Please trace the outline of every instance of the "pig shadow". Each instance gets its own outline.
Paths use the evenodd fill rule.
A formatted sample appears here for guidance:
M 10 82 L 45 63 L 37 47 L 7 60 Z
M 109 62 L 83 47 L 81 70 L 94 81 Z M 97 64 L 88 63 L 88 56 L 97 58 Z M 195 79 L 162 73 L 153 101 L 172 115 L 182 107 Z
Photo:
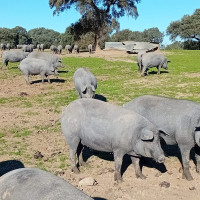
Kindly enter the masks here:
M 108 199 L 97 197 L 91 197 L 95 200 L 106 200 Z
M 6 161 L 0 162 L 0 176 L 1 176 L 11 171 L 16 169 L 23 168 L 25 167 L 23 163 L 17 160 L 10 160 Z
M 91 149 L 85 146 L 84 145 L 83 152 L 83 159 L 86 163 L 91 156 L 96 156 L 104 160 L 110 161 L 114 161 L 114 157 L 113 153 L 110 153 L 98 151 Z M 144 166 L 151 168 L 154 168 L 161 172 L 161 173 L 165 173 L 167 171 L 165 165 L 162 163 L 158 163 L 152 159 L 150 158 L 141 157 L 140 160 L 140 166 L 141 170 Z M 121 174 L 123 175 L 127 169 L 132 163 L 130 155 L 125 154 L 123 158 L 123 160 L 121 168 Z
M 94 100 L 95 99 L 100 100 L 106 102 L 107 102 L 106 96 L 105 98 L 104 96 L 99 94 L 95 94 Z
M 70 71 L 60 70 L 58 71 L 59 75 L 61 73 L 68 73 Z
M 50 82 L 53 83 L 65 83 L 65 80 L 63 79 L 50 79 Z M 31 84 L 42 83 L 42 80 L 34 80 L 36 81 L 32 81 Z M 48 80 L 46 79 L 45 78 L 44 83 L 48 83 Z
M 148 73 L 149 75 L 156 74 L 157 76 L 157 71 L 149 71 Z M 168 71 L 160 71 L 160 74 L 169 73 Z
M 170 145 L 162 144 L 162 148 L 164 152 L 166 157 L 177 157 L 181 164 L 182 164 L 182 156 L 179 148 L 177 144 L 175 145 Z M 195 157 L 195 153 L 200 156 L 200 147 L 197 146 L 199 145 L 196 145 L 191 149 L 190 154 L 190 160 L 192 160 L 192 161 L 196 166 L 197 162 Z

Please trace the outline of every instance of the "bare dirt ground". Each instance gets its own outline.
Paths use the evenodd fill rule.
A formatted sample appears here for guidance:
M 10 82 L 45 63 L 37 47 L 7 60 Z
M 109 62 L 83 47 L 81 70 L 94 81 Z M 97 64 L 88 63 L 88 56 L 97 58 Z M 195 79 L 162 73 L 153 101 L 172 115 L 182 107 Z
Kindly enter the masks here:
M 86 166 L 80 167 L 80 174 L 73 174 L 70 169 L 69 154 L 67 145 L 65 144 L 65 140 L 59 128 L 53 131 L 56 126 L 59 127 L 58 121 L 61 113 L 54 112 L 50 107 L 46 108 L 37 107 L 37 102 L 32 102 L 32 106 L 23 107 L 12 103 L 12 102 L 0 106 L 0 130 L 4 130 L 4 139 L 7 143 L 0 142 L 2 152 L 0 158 L 0 172 L 4 162 L 11 160 L 16 160 L 26 167 L 33 167 L 44 168 L 66 180 L 83 191 L 91 197 L 98 197 L 109 200 L 157 200 L 162 199 L 169 200 L 183 200 L 192 199 L 196 200 L 200 199 L 200 176 L 196 172 L 194 162 L 190 162 L 192 176 L 194 177 L 194 181 L 187 181 L 182 178 L 181 169 L 181 165 L 177 157 L 177 148 L 168 149 L 170 156 L 166 158 L 165 165 L 155 163 L 154 161 L 147 159 L 142 159 L 142 168 L 143 174 L 147 176 L 146 180 L 137 179 L 134 172 L 134 168 L 127 157 L 123 164 L 123 183 L 117 184 L 114 180 L 114 163 L 112 154 L 104 154 L 91 151 L 87 149 L 85 151 L 85 157 L 87 157 L 87 162 Z M 73 88 L 73 82 L 65 84 L 55 82 L 50 86 L 47 84 L 36 84 L 29 86 L 25 84 L 23 77 L 18 76 L 14 76 L 10 79 L 4 79 L 0 80 L 0 98 L 22 98 L 22 101 L 27 101 L 38 95 L 44 95 L 53 90 L 65 91 L 67 87 Z M 101 57 L 110 60 L 121 60 L 131 62 L 130 58 L 135 55 L 129 55 L 123 52 L 117 51 L 101 51 L 90 55 L 86 52 L 78 55 L 61 55 L 64 56 L 82 56 Z M 20 129 L 25 128 L 31 129 L 33 133 L 27 136 L 17 137 L 13 137 L 13 132 L 9 130 L 14 126 L 17 133 L 16 126 Z M 96 180 L 96 184 L 89 186 L 80 186 L 79 181 L 87 177 L 91 177 Z M 44 156 L 38 159 L 35 156 L 38 151 Z M 64 160 L 65 167 L 62 166 Z M 5 152 L 13 152 L 7 154 Z M 4 73 L 2 70 L 0 73 Z

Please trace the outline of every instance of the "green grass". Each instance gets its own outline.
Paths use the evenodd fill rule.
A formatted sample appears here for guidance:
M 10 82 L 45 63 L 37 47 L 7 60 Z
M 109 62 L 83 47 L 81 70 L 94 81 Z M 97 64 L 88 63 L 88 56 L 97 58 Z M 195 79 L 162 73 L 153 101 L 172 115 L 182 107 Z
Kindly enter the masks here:
M 22 137 L 29 136 L 32 132 L 32 131 L 26 128 L 15 127 L 11 129 L 8 131 L 14 135 L 14 137 Z
M 50 157 L 48 161 L 41 159 L 35 160 L 30 152 L 32 148 L 28 150 L 28 140 L 34 133 L 41 134 L 47 130 L 50 137 L 54 137 L 57 133 L 61 133 L 60 121 L 56 121 L 49 123 L 40 124 L 40 118 L 38 110 L 41 108 L 42 112 L 48 112 L 47 118 L 47 122 L 52 113 L 56 116 L 60 116 L 63 107 L 67 105 L 71 102 L 78 98 L 73 85 L 73 73 L 80 67 L 88 67 L 96 77 L 98 86 L 95 94 L 104 96 L 108 102 L 121 105 L 129 101 L 138 96 L 148 94 L 165 96 L 174 98 L 194 100 L 200 103 L 200 51 L 195 51 L 177 50 L 175 51 L 162 51 L 171 62 L 168 66 L 169 70 L 167 74 L 162 68 L 160 76 L 156 74 L 157 69 L 153 68 L 149 70 L 149 76 L 141 77 L 137 70 L 137 63 L 118 61 L 109 61 L 102 58 L 86 57 L 88 58 L 72 57 L 63 57 L 62 59 L 65 67 L 60 69 L 59 78 L 64 80 L 64 83 L 52 83 L 51 85 L 38 83 L 31 85 L 30 90 L 35 89 L 35 94 L 22 97 L 18 95 L 10 95 L 9 97 L 1 95 L 0 100 L 0 109 L 4 107 L 16 107 L 24 110 L 17 116 L 20 122 L 30 122 L 33 116 L 39 118 L 36 124 L 33 120 L 32 127 L 25 128 L 23 123 L 20 125 L 13 121 L 13 126 L 5 126 L 0 129 L 0 155 L 9 155 L 12 159 L 16 158 L 31 166 L 46 170 L 57 171 L 52 167 L 55 162 L 60 169 L 69 169 L 69 162 L 67 155 L 62 154 L 58 155 L 53 158 Z M 25 84 L 24 78 L 17 67 L 19 63 L 12 63 L 9 70 L 3 69 L 0 73 L 0 80 L 12 80 L 15 76 L 22 78 Z M 60 149 L 56 141 L 52 144 L 52 149 Z M 128 55 L 128 59 L 136 62 L 136 57 L 132 55 Z M 64 140 L 62 145 L 65 145 Z M 37 136 L 35 140 L 37 141 Z
M 87 67 L 94 73 L 97 78 L 98 83 L 98 87 L 96 93 L 103 95 L 107 98 L 107 101 L 112 101 L 116 102 L 120 105 L 134 98 L 134 97 L 146 94 L 161 95 L 170 97 L 187 99 L 194 100 L 199 102 L 199 92 L 200 88 L 199 81 L 199 76 L 195 77 L 191 75 L 200 72 L 200 51 L 193 51 L 181 50 L 177 51 L 164 51 L 168 59 L 172 62 L 168 64 L 169 72 L 168 74 L 163 68 L 160 75 L 156 75 L 157 69 L 152 67 L 149 71 L 149 76 L 141 77 L 137 70 L 137 63 L 118 62 L 120 61 L 115 62 L 107 61 L 103 59 L 99 58 L 63 58 L 63 63 L 67 66 L 66 69 L 68 69 L 68 73 L 59 75 L 69 80 L 72 80 L 72 77 L 75 70 L 80 67 Z M 73 97 L 69 101 L 76 99 L 76 94 L 72 92 L 71 93 Z M 181 84 L 186 84 L 183 88 Z M 131 59 L 135 60 L 135 56 Z

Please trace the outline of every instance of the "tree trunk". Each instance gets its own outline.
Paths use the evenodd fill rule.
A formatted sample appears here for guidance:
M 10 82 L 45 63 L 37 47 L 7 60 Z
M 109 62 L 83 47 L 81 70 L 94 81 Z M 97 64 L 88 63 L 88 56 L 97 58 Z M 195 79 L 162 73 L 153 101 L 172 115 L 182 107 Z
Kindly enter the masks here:
M 101 39 L 101 37 L 99 33 L 97 34 L 95 34 L 94 45 L 95 52 L 96 51 L 101 51 L 100 43 Z

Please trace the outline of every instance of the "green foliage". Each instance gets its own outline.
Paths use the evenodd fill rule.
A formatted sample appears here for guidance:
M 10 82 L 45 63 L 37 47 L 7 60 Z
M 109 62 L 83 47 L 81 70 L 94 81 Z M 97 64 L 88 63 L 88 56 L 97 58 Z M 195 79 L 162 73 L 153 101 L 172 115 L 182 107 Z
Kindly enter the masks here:
M 161 33 L 157 27 L 153 27 L 155 28 L 145 29 L 143 33 L 144 37 L 144 41 L 147 42 L 149 42 L 162 43 L 164 35 L 165 34 Z
M 12 31 L 14 35 L 14 47 L 15 47 L 19 44 L 26 44 L 28 40 L 28 34 L 25 28 L 18 26 L 16 26 L 16 27 L 12 29 Z
M 99 47 L 100 43 L 105 35 L 106 35 L 114 30 L 119 28 L 119 24 L 117 23 L 117 19 L 127 14 L 129 16 L 136 17 L 138 16 L 137 9 L 135 4 L 140 2 L 140 0 L 131 0 L 123 1 L 125 0 L 109 1 L 105 0 L 101 1 L 74 1 L 68 0 L 64 1 L 60 0 L 49 0 L 49 4 L 51 8 L 56 8 L 53 12 L 54 14 L 58 14 L 63 11 L 71 8 L 74 4 L 82 16 L 80 20 L 72 26 L 73 26 L 75 38 L 75 41 L 79 40 L 80 33 L 85 34 L 88 32 L 92 32 L 95 34 L 94 41 L 94 45 Z
M 142 32 L 136 31 L 130 31 L 129 29 L 125 29 L 121 31 L 119 31 L 115 33 L 111 36 L 111 40 L 115 42 L 129 41 L 144 42 L 151 42 L 162 43 L 164 35 L 165 34 L 161 33 L 157 27 L 153 27 L 155 28 L 146 29 Z
M 0 43 L 5 43 L 3 44 L 11 43 L 12 47 L 14 44 L 13 45 L 14 42 L 14 37 L 11 30 L 7 28 L 0 28 Z
M 181 20 L 178 20 L 170 23 L 170 24 L 167 28 L 167 34 L 170 35 L 170 39 L 173 41 L 174 40 L 179 36 L 180 38 L 185 40 L 189 39 L 193 39 L 199 41 L 200 41 L 200 9 L 196 9 L 196 10 L 191 16 L 187 15 L 184 15 Z
M 38 28 L 32 29 L 29 31 L 28 32 L 29 37 L 32 39 L 32 45 L 33 43 L 36 47 L 37 44 L 44 44 L 45 46 L 45 48 L 50 48 L 51 44 L 56 45 L 60 44 L 60 33 L 55 31 L 51 29 L 47 29 L 42 27 L 43 28 Z
M 182 42 L 174 41 L 176 42 L 174 42 L 171 44 L 166 46 L 165 49 L 168 50 L 174 50 L 177 49 L 175 50 L 182 49 L 183 49 L 184 46 Z
M 61 34 L 60 37 L 60 44 L 64 47 L 67 45 L 72 45 L 70 46 L 74 45 L 74 36 L 72 34 L 72 28 L 71 27 L 67 27 L 65 31 L 65 33 Z
M 19 44 L 26 44 L 29 40 L 28 35 L 26 29 L 22 28 L 24 27 L 17 26 L 16 27 L 12 29 L 4 28 L 0 28 L 0 43 L 4 43 L 5 44 L 10 43 L 10 44 L 12 48 L 17 48 L 15 47 Z

